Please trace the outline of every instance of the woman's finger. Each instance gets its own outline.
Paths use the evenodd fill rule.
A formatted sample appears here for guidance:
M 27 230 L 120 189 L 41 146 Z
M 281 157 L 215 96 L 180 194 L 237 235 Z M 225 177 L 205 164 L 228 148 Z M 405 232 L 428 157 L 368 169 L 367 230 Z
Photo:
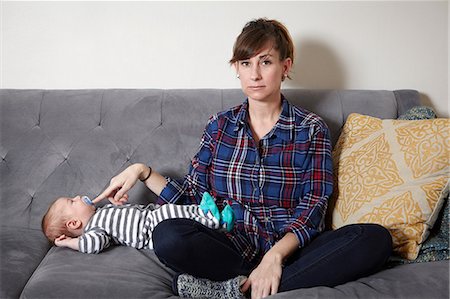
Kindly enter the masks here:
M 91 202 L 96 203 L 104 199 L 114 195 L 115 194 L 113 194 L 116 189 L 116 186 L 114 185 L 110 185 L 99 195 Z
M 251 280 L 248 278 L 247 278 L 243 285 L 242 284 L 241 289 L 242 293 L 246 293 L 249 289 L 251 285 Z
M 124 183 L 114 196 L 114 200 L 118 203 L 131 188 L 133 185 L 134 184 L 130 184 L 128 181 Z
M 274 278 L 271 286 L 271 291 L 270 295 L 272 295 L 278 293 L 279 283 L 280 282 L 278 278 Z

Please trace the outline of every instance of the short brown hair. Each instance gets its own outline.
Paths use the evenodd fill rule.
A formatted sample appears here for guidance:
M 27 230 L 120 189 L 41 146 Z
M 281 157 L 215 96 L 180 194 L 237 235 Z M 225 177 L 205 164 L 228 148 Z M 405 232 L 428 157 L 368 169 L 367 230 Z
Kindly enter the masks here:
M 260 18 L 249 22 L 245 25 L 241 33 L 236 40 L 233 49 L 233 56 L 229 62 L 232 64 L 238 61 L 248 59 L 254 56 L 269 42 L 273 44 L 274 49 L 279 51 L 281 61 L 287 58 L 291 58 L 292 62 L 294 61 L 294 46 L 290 35 L 287 29 L 283 24 L 276 20 L 269 20 L 264 18 Z
M 67 228 L 65 224 L 69 219 L 66 213 L 61 212 L 56 210 L 57 205 L 55 204 L 62 198 L 59 198 L 53 202 L 46 213 L 43 217 L 41 225 L 42 226 L 42 230 L 44 234 L 51 243 L 54 243 L 55 239 L 62 235 L 70 236 L 71 237 L 75 237 Z

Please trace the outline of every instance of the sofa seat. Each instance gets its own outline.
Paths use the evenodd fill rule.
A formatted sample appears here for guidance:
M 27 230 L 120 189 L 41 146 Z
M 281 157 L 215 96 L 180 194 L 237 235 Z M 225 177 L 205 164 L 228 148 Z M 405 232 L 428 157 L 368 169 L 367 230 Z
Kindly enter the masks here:
M 48 251 L 50 246 L 46 239 L 42 237 L 42 231 L 38 229 L 19 228 L 15 227 L 1 226 L 0 231 L 1 272 L 0 275 L 1 289 L 0 298 L 18 298 L 23 288 Z

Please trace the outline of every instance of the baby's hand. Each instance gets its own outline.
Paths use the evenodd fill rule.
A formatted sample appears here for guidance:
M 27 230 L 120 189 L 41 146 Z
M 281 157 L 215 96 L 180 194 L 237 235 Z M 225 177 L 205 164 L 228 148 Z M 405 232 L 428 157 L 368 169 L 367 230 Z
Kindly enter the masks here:
M 56 246 L 61 247 L 67 247 L 68 245 L 68 244 L 72 238 L 67 236 L 63 234 L 57 238 L 56 238 L 54 242 Z
M 66 247 L 70 248 L 74 250 L 79 250 L 79 237 L 73 238 L 68 236 L 62 235 L 57 238 L 56 238 L 54 242 L 57 247 Z

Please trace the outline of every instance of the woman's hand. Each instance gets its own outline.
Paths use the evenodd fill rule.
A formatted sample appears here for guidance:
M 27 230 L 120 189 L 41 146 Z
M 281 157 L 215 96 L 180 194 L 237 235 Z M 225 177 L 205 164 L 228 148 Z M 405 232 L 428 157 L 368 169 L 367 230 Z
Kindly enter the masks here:
M 138 179 L 144 179 L 147 175 L 150 170 L 145 164 L 137 163 L 131 165 L 119 174 L 111 179 L 110 184 L 102 193 L 93 200 L 94 204 L 106 198 L 115 205 L 122 205 L 128 201 L 128 196 L 127 192 L 135 185 Z
M 270 250 L 264 257 L 261 262 L 251 273 L 248 278 L 243 285 L 241 289 L 244 294 L 251 288 L 251 298 L 256 299 L 263 298 L 277 293 L 280 282 L 282 271 L 282 259 L 280 255 L 275 254 L 271 254 Z
M 259 265 L 255 268 L 242 286 L 241 291 L 245 294 L 251 287 L 251 298 L 256 299 L 263 298 L 277 293 L 280 283 L 282 272 L 282 264 L 288 257 L 298 249 L 299 243 L 296 237 L 292 232 L 289 232 L 280 240 L 268 251 L 267 251 Z

